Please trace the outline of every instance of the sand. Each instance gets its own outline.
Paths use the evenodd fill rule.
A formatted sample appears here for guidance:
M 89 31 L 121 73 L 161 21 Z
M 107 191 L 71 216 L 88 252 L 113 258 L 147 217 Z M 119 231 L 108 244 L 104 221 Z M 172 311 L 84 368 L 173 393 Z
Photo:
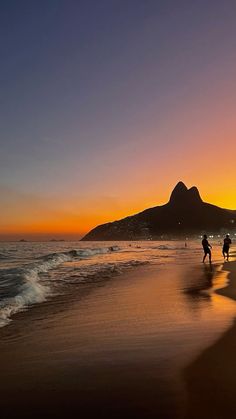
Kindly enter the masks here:
M 26 418 L 42 418 L 91 417 L 118 418 L 125 414 L 129 417 L 156 418 L 157 414 L 164 418 L 180 417 L 182 405 L 180 384 L 172 376 L 173 368 L 166 374 L 165 359 L 161 368 L 157 355 L 158 349 L 155 343 L 155 331 L 156 297 L 159 292 L 158 275 L 162 275 L 163 271 L 157 273 L 156 269 L 140 268 L 104 283 L 83 285 L 79 287 L 79 294 L 62 296 L 56 300 L 38 306 L 24 313 L 18 314 L 12 323 L 0 331 L 1 338 L 0 349 L 1 357 L 0 362 L 1 378 L 0 382 L 1 412 L 4 418 L 19 417 L 19 413 Z
M 218 419 L 226 418 L 228 419 L 236 417 L 236 319 L 231 328 L 212 346 L 206 350 L 196 359 L 194 363 L 185 370 L 184 377 L 186 381 L 188 397 L 186 418 L 207 418 Z M 216 291 L 219 294 L 227 297 L 236 300 L 236 261 L 230 262 L 224 264 L 223 268 L 228 274 L 228 284 L 226 287 Z
M 235 384 L 233 364 L 236 346 L 236 335 L 234 327 L 215 345 L 204 353 L 185 371 L 183 365 L 189 364 L 221 333 L 221 329 L 212 332 L 208 322 L 209 333 L 201 333 L 205 321 L 198 322 L 210 302 L 219 306 L 221 297 L 213 298 L 208 294 L 198 295 L 200 288 L 205 292 L 212 286 L 212 272 L 199 264 L 199 270 L 191 268 L 179 267 L 145 267 L 136 269 L 106 282 L 80 285 L 73 293 L 69 292 L 23 313 L 18 314 L 10 325 L 0 330 L 0 370 L 1 418 L 55 418 L 82 417 L 119 418 L 123 416 L 131 418 L 180 419 L 186 416 L 186 405 L 188 409 L 188 417 L 202 417 L 202 413 L 214 419 L 219 416 L 211 416 L 212 402 L 234 407 L 234 392 L 231 387 Z M 181 288 L 187 286 L 183 292 L 176 293 L 173 285 L 178 283 Z M 186 313 L 187 309 L 190 323 L 186 325 Z M 225 398 L 224 387 L 228 394 Z

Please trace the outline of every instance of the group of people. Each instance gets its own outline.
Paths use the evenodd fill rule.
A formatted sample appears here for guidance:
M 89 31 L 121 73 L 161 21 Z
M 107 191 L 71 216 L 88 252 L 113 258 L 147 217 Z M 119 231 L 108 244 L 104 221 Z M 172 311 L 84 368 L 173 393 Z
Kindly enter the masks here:
M 208 242 L 206 233 L 204 234 L 202 242 L 203 252 L 204 250 L 203 263 L 204 263 L 207 256 L 208 254 L 209 258 L 209 263 L 211 263 L 211 251 L 212 247 L 210 243 Z M 228 233 L 224 239 L 223 245 L 222 252 L 224 259 L 229 260 L 229 252 L 230 246 L 232 242 L 229 236 L 229 234 Z

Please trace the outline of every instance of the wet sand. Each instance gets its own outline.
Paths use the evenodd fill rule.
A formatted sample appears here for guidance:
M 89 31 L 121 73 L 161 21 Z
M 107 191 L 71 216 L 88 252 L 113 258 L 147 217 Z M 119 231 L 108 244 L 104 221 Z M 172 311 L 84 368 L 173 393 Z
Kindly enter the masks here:
M 232 419 L 236 417 L 236 318 L 230 329 L 212 346 L 207 349 L 197 358 L 195 362 L 186 369 L 184 375 L 187 385 L 187 409 L 186 418 L 192 419 L 203 418 L 221 419 L 223 418 Z M 231 299 L 236 300 L 236 261 L 224 263 L 223 269 L 228 273 L 228 285 L 224 288 L 217 290 L 217 293 Z
M 0 382 L 1 410 L 7 418 L 18 417 L 20 411 L 23 417 L 57 417 L 61 418 L 82 416 L 83 418 L 96 417 L 118 417 L 125 414 L 129 417 L 155 418 L 157 414 L 164 418 L 179 417 L 181 392 L 177 378 L 172 377 L 173 367 L 167 372 L 165 355 L 160 366 L 158 352 L 158 343 L 155 339 L 157 325 L 155 321 L 157 297 L 160 291 L 157 269 L 141 268 L 120 276 L 107 283 L 83 285 L 79 287 L 79 294 L 60 296 L 55 307 L 55 301 L 43 304 L 27 312 L 18 314 L 12 324 L 1 330 L 0 359 L 1 378 Z
M 135 269 L 110 281 L 93 284 L 82 285 L 72 294 L 66 294 L 23 313 L 19 313 L 10 325 L 0 330 L 0 372 L 1 414 L 3 418 L 23 417 L 28 418 L 49 418 L 84 417 L 119 418 L 123 414 L 130 418 L 167 418 L 176 419 L 185 417 L 186 399 L 185 383 L 182 376 L 182 370 L 219 336 L 226 330 L 232 316 L 230 304 L 226 311 L 221 311 L 221 297 L 206 293 L 212 287 L 213 272 L 207 267 L 189 268 L 173 265 L 158 267 L 149 266 Z M 215 327 L 215 320 L 217 316 L 219 321 Z M 195 400 L 189 398 L 193 407 Z M 188 376 L 195 373 L 189 370 Z

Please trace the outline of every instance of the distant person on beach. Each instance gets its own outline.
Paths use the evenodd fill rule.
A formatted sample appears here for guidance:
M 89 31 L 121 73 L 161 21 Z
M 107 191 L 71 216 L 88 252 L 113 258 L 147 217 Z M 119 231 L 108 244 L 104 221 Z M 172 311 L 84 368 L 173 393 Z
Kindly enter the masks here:
M 211 265 L 211 251 L 212 247 L 209 243 L 207 239 L 207 235 L 205 234 L 204 234 L 202 242 L 202 246 L 204 251 L 203 262 L 204 264 L 206 256 L 209 255 L 209 262 Z
M 223 247 L 222 251 L 224 259 L 226 258 L 227 262 L 229 259 L 229 250 L 231 243 L 232 243 L 230 238 L 229 235 L 228 233 L 224 239 Z

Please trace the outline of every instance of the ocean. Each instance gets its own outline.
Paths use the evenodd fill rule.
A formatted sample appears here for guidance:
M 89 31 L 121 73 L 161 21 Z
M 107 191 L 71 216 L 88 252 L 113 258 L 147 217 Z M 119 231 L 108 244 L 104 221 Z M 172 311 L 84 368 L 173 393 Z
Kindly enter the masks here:
M 19 407 L 24 414 L 34 414 L 36 408 L 40 418 L 48 410 L 48 416 L 68 417 L 69 406 L 80 411 L 84 417 L 90 417 L 101 411 L 104 417 L 117 417 L 125 413 L 132 417 L 143 417 L 181 418 L 186 405 L 186 393 L 183 371 L 205 349 L 215 342 L 232 324 L 236 312 L 235 302 L 214 292 L 227 284 L 226 274 L 222 269 L 221 245 L 217 239 L 213 244 L 213 265 L 202 264 L 201 242 L 188 240 L 186 248 L 183 241 L 159 242 L 150 241 L 128 242 L 51 242 L 43 243 L 17 242 L 0 243 L 0 326 L 1 376 L 0 390 L 4 400 L 4 408 L 7 413 L 11 402 L 14 406 L 13 412 L 17 418 Z
M 110 280 L 115 276 L 144 264 L 152 264 L 157 268 L 162 265 L 191 265 L 200 263 L 202 258 L 202 251 L 200 243 L 196 241 L 184 242 L 177 241 L 165 242 L 142 241 L 134 242 L 77 242 L 0 242 L 0 327 L 4 327 L 10 322 L 14 320 L 14 315 L 20 311 L 32 309 L 36 305 L 48 300 L 52 302 L 59 295 L 67 292 L 74 287 L 79 293 L 79 283 L 95 283 L 99 281 Z M 214 261 L 219 264 L 222 259 L 220 243 L 216 241 L 213 252 Z
M 1 242 L 0 247 L 0 327 L 6 326 L 17 312 L 32 308 L 35 304 L 39 304 L 64 292 L 70 287 L 86 282 L 94 282 L 109 279 L 116 275 L 140 265 L 152 263 L 158 265 L 177 257 L 181 250 L 186 250 L 181 243 L 166 243 L 132 242 L 106 243 L 100 242 L 96 243 L 72 242 Z

